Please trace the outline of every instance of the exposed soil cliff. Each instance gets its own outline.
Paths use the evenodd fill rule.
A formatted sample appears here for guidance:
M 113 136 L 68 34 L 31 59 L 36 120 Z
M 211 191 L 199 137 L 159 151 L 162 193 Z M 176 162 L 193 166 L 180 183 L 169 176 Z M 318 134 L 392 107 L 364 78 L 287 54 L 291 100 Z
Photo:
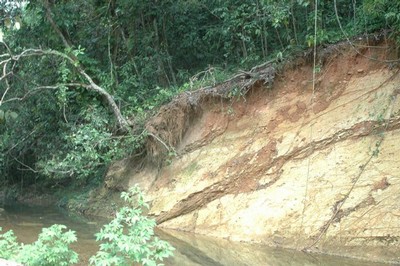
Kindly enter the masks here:
M 357 46 L 358 52 L 343 43 L 319 51 L 317 81 L 312 82 L 312 65 L 306 57 L 297 59 L 276 74 L 271 89 L 266 85 L 272 80 L 271 69 L 263 68 L 259 77 L 249 88 L 246 78 L 226 87 L 191 95 L 187 93 L 161 109 L 159 113 L 147 126 L 150 132 L 148 149 L 155 159 L 150 163 L 133 158 L 118 162 L 111 166 L 105 180 L 105 187 L 92 199 L 98 202 L 111 199 L 108 191 L 122 190 L 136 183 L 141 185 L 151 202 L 150 214 L 155 216 L 160 226 L 231 239 L 379 260 L 400 262 L 400 96 L 400 71 L 391 63 L 382 61 L 398 58 L 387 43 L 380 43 L 377 47 Z M 167 148 L 177 153 L 176 157 L 165 158 L 161 155 Z M 236 85 L 240 89 L 238 94 L 216 93 L 222 89 L 232 92 Z M 168 159 L 164 166 L 153 163 Z

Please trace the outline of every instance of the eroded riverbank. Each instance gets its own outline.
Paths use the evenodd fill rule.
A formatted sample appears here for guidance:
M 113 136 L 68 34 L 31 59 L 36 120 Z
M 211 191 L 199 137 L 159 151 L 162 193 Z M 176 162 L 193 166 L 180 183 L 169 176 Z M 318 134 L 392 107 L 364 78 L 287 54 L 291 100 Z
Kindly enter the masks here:
M 104 210 L 102 206 L 109 204 L 119 193 L 136 184 L 140 185 L 150 205 L 150 214 L 154 216 L 161 227 L 232 240 L 320 253 L 333 254 L 385 262 L 400 263 L 400 204 L 400 176 L 400 163 L 396 155 L 400 153 L 400 110 L 399 69 L 388 64 L 386 60 L 398 58 L 389 44 L 382 41 L 357 52 L 345 42 L 319 50 L 318 72 L 313 80 L 314 67 L 306 56 L 291 62 L 281 71 L 276 73 L 273 86 L 269 87 L 262 79 L 247 88 L 246 93 L 229 99 L 222 96 L 238 87 L 243 88 L 242 82 L 221 84 L 212 88 L 204 88 L 192 93 L 184 93 L 160 109 L 157 115 L 147 123 L 147 128 L 157 139 L 149 136 L 147 156 L 156 159 L 167 153 L 166 146 L 175 151 L 176 155 L 165 158 L 165 164 L 158 165 L 138 157 L 126 158 L 110 166 L 103 185 L 89 201 L 89 212 L 101 215 Z M 360 41 L 360 47 L 367 43 Z

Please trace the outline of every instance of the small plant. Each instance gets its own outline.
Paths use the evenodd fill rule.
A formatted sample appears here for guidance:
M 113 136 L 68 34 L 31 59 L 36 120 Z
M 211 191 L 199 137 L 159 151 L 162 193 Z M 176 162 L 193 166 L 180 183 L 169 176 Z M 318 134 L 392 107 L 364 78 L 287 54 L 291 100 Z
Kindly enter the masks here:
M 177 157 L 178 154 L 177 153 L 172 147 L 168 152 L 166 160 L 166 165 L 171 165 L 174 158 Z
M 69 245 L 77 240 L 75 232 L 70 230 L 65 231 L 66 227 L 67 226 L 55 224 L 48 228 L 43 228 L 41 233 L 40 233 L 37 241 L 32 244 L 26 245 L 18 243 L 12 230 L 0 235 L 0 258 L 9 259 L 30 266 L 51 266 L 55 265 L 64 266 L 73 264 L 78 262 L 78 254 L 69 248 Z
M 16 241 L 16 237 L 13 232 L 14 231 L 10 230 L 2 234 L 0 234 L 0 258 L 9 259 L 11 259 L 18 251 L 19 246 L 17 242 Z M 1 233 L 2 229 L 0 226 L 0 231 Z
M 142 214 L 142 208 L 149 208 L 138 186 L 135 186 L 127 192 L 122 192 L 121 197 L 131 206 L 121 208 L 116 214 L 115 218 L 108 224 L 104 226 L 98 234 L 96 234 L 97 241 L 103 241 L 97 254 L 90 258 L 90 265 L 119 265 L 117 266 L 131 265 L 134 261 L 143 265 L 163 265 L 158 263 L 167 257 L 171 256 L 174 249 L 170 244 L 154 236 L 154 227 L 156 224 L 154 220 L 148 218 Z
M 382 138 L 381 140 L 377 141 L 375 145 L 375 148 L 372 154 L 372 156 L 376 157 L 378 156 L 380 152 L 380 147 L 382 142 Z
M 117 265 L 117 266 L 132 265 L 133 261 L 145 266 L 158 266 L 163 259 L 172 255 L 174 248 L 167 242 L 159 239 L 154 234 L 155 221 L 144 216 L 142 212 L 142 208 L 149 208 L 139 187 L 135 186 L 127 192 L 122 192 L 121 197 L 131 206 L 127 207 L 123 207 L 116 213 L 116 217 L 108 224 L 103 227 L 100 232 L 96 234 L 97 241 L 104 241 L 100 245 L 100 249 L 95 256 L 90 257 L 90 264 L 98 266 Z M 78 262 L 78 254 L 69 247 L 71 243 L 77 241 L 75 232 L 70 230 L 66 231 L 66 226 L 55 224 L 48 228 L 44 228 L 40 234 L 37 241 L 30 245 L 19 244 L 12 230 L 6 232 L 0 235 L 0 258 L 15 261 L 28 266 L 65 266 L 74 264 Z
M 241 87 L 237 86 L 233 86 L 231 90 L 229 91 L 228 96 L 231 100 L 232 99 L 236 97 L 238 101 L 240 97 L 243 97 L 244 99 L 244 94 Z

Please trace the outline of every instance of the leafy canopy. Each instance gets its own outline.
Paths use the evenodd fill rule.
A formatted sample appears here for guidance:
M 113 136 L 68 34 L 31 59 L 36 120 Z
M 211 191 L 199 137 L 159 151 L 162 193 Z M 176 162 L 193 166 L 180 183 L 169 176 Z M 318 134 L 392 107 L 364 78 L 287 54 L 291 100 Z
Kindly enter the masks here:
M 0 183 L 29 185 L 39 182 L 53 186 L 75 183 L 82 184 L 100 181 L 101 173 L 111 161 L 134 154 L 142 154 L 142 146 L 147 136 L 143 126 L 146 120 L 157 108 L 178 93 L 193 88 L 189 79 L 199 72 L 228 73 L 234 69 L 247 68 L 273 57 L 283 58 L 291 52 L 300 50 L 312 45 L 336 42 L 344 37 L 387 29 L 391 36 L 400 42 L 400 1 L 382 0 L 366 0 L 362 1 L 344 0 L 319 0 L 317 9 L 315 1 L 307 0 L 237 0 L 217 1 L 205 0 L 145 1 L 117 0 L 103 1 L 91 0 L 57 1 L 51 0 L 29 1 L 14 1 L 0 0 L 0 61 L 2 72 L 0 78 Z M 16 60 L 15 55 L 20 55 L 31 49 L 46 51 L 32 56 L 23 56 Z M 119 124 L 125 120 L 129 126 L 129 134 L 121 134 Z M 215 75 L 209 78 L 215 83 L 220 78 Z M 314 30 L 315 14 L 317 18 L 317 35 Z M 339 28 L 338 19 L 343 27 Z

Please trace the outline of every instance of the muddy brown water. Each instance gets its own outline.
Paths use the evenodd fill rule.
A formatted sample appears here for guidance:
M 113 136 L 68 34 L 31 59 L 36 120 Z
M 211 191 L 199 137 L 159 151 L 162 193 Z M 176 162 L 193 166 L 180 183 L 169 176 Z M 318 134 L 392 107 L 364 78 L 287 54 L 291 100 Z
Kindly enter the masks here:
M 259 245 L 240 243 L 174 231 L 163 231 L 157 230 L 157 234 L 163 239 L 171 243 L 176 249 L 173 257 L 163 261 L 165 265 L 191 266 L 191 265 L 214 266 L 243 266 L 248 265 L 255 266 L 259 265 L 272 266 L 314 266 L 318 265 L 327 266 L 345 265 L 352 266 L 362 266 L 366 265 L 377 266 L 389 265 L 333 256 L 309 254 L 290 250 L 266 247 Z M 88 265 L 88 259 L 98 250 L 98 243 L 96 243 L 94 234 L 108 221 L 101 219 L 92 219 L 71 215 L 56 208 L 47 208 L 16 205 L 6 207 L 0 211 L 0 226 L 3 228 L 3 232 L 12 229 L 20 242 L 26 243 L 30 243 L 36 240 L 38 235 L 43 227 L 48 227 L 54 224 L 63 224 L 77 233 L 78 241 L 71 246 L 79 254 L 80 262 L 78 265 Z

